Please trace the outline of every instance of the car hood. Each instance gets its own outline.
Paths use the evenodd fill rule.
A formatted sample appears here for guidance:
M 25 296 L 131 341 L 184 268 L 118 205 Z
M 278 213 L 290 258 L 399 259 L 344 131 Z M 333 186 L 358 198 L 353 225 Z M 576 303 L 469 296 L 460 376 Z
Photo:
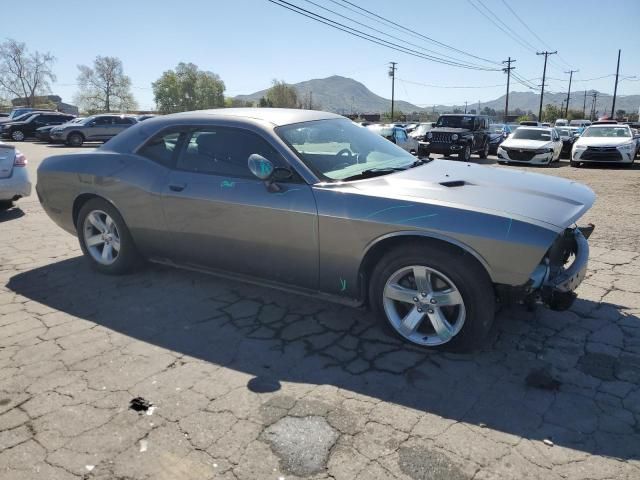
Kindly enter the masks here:
M 538 140 L 518 139 L 508 138 L 502 143 L 502 147 L 507 148 L 521 149 L 534 150 L 542 148 L 550 148 L 554 145 L 552 142 L 544 140 Z
M 36 131 L 41 132 L 49 131 L 54 128 L 56 127 L 52 125 L 47 125 L 49 126 L 45 126 L 37 128 Z
M 435 127 L 430 130 L 430 132 L 434 133 L 438 132 L 451 133 L 468 133 L 471 131 L 468 129 L 463 128 L 441 127 Z
M 597 147 L 610 146 L 616 146 L 632 142 L 634 138 L 628 137 L 579 137 L 575 144 L 579 146 L 593 146 Z
M 9 121 L 11 122 L 6 122 L 1 125 L 5 126 L 9 126 L 7 125 L 14 126 L 20 126 L 28 124 L 30 122 L 22 121 Z
M 380 177 L 353 183 L 354 187 L 364 193 L 381 197 L 402 199 L 414 202 L 420 201 L 487 213 L 520 220 L 554 230 L 560 231 L 576 222 L 594 203 L 595 195 L 592 190 L 583 184 L 552 176 L 516 170 L 443 160 L 434 160 L 425 165 Z

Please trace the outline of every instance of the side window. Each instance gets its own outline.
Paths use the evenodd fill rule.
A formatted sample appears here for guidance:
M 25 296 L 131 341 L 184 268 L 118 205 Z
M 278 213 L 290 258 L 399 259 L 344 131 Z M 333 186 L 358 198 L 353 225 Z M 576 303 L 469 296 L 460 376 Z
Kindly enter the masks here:
M 253 154 L 260 154 L 272 162 L 276 166 L 283 166 L 285 162 L 273 147 L 266 141 L 256 134 L 242 129 L 222 127 L 195 129 L 188 134 L 183 147 L 177 161 L 177 168 L 183 170 L 234 177 L 255 178 L 248 169 L 248 157 Z
M 178 148 L 180 139 L 183 132 L 177 131 L 172 132 L 168 132 L 158 135 L 153 138 L 137 151 L 138 154 L 164 166 L 171 167 L 173 163 L 173 158 L 174 154 Z
M 95 118 L 95 124 L 96 126 L 100 126 L 111 125 L 112 123 L 112 117 L 99 117 Z
M 117 125 L 130 125 L 134 123 L 134 121 L 132 118 L 128 117 L 116 117 L 114 118 L 115 122 L 113 122 Z
M 407 140 L 407 136 L 405 131 L 401 129 L 397 129 L 399 130 L 396 130 L 396 137 L 398 140 L 405 141 Z

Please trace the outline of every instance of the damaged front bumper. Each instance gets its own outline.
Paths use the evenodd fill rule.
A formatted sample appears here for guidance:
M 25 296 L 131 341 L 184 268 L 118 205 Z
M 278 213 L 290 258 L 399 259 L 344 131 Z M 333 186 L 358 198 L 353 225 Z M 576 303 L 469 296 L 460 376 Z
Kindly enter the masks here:
M 576 297 L 575 291 L 585 277 L 588 265 L 589 251 L 588 239 L 595 227 L 591 224 L 585 227 L 567 228 L 555 241 L 539 265 L 535 269 L 527 283 L 522 287 L 510 290 L 503 298 L 506 302 L 521 301 L 530 307 L 540 301 L 551 309 L 558 310 L 566 310 L 572 305 Z

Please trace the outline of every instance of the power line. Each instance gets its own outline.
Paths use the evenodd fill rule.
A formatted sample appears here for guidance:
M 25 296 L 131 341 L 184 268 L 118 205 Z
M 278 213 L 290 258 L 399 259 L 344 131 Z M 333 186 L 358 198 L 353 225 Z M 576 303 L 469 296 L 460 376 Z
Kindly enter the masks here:
M 403 30 L 411 33 L 447 49 L 464 55 L 496 65 L 500 65 L 501 63 L 477 56 L 439 41 L 415 31 L 401 25 L 395 22 L 385 18 L 371 11 L 357 5 L 347 0 L 341 0 L 343 4 L 347 4 L 376 18 L 394 26 L 399 27 Z
M 551 49 L 551 47 L 539 36 L 534 32 L 511 7 L 505 0 L 501 0 L 504 5 L 527 30 L 546 48 Z M 564 62 L 570 69 L 573 68 L 569 63 L 564 60 L 562 56 L 558 55 L 558 58 Z
M 534 50 L 537 48 L 529 42 L 523 37 L 511 28 L 511 27 L 501 20 L 499 16 L 485 5 L 482 0 L 477 0 L 478 4 L 487 12 L 498 22 L 512 34 L 519 39 L 526 45 L 530 48 Z
M 333 10 L 323 6 L 311 0 L 303 0 L 306 2 L 316 7 L 331 13 L 342 19 L 350 21 L 359 26 L 367 28 L 375 32 L 386 36 L 422 50 L 437 55 L 443 55 L 439 52 L 428 49 L 420 45 L 408 41 L 404 38 L 399 37 L 378 29 L 347 16 L 339 13 Z M 462 64 L 464 61 L 450 57 L 449 58 L 437 57 L 447 61 L 455 61 Z M 484 68 L 483 66 L 470 63 L 464 63 L 473 66 Z
M 472 70 L 491 71 L 496 71 L 499 69 L 480 67 L 464 64 L 449 60 L 445 60 L 410 49 L 389 41 L 348 26 L 283 0 L 268 0 L 269 2 L 303 16 L 341 31 L 379 45 L 419 58 L 443 64 Z
M 511 33 L 494 20 L 491 16 L 487 14 L 483 11 L 471 0 L 467 0 L 469 4 L 488 20 L 504 33 L 517 42 L 522 46 L 528 50 L 535 52 L 537 50 L 532 46 L 526 43 L 517 36 Z M 492 15 L 494 14 L 491 11 L 487 9 Z

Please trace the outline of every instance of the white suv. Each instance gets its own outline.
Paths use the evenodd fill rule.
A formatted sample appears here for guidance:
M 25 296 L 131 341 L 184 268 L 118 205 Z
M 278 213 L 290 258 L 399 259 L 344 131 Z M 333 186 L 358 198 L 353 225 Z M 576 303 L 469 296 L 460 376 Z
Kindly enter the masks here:
M 570 165 L 576 167 L 585 162 L 595 162 L 620 163 L 630 167 L 632 166 L 637 150 L 637 145 L 633 135 L 632 131 L 628 125 L 620 124 L 600 124 L 589 126 L 582 134 L 573 145 L 571 155 Z

